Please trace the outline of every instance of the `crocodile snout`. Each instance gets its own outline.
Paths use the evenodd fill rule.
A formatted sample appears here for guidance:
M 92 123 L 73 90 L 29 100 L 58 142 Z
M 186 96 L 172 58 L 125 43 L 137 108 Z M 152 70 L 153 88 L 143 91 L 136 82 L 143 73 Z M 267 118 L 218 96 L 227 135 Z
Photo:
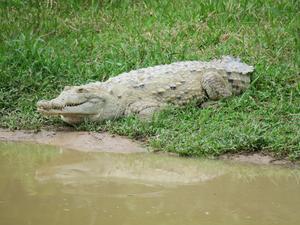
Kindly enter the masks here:
M 50 108 L 50 103 L 49 105 L 50 102 L 46 100 L 41 100 L 37 102 L 37 108 L 41 108 L 46 109 Z
M 45 100 L 41 100 L 37 102 L 37 108 L 40 109 L 46 110 L 53 109 L 61 109 L 63 108 L 62 104 L 61 104 L 58 102 L 51 100 L 49 101 Z

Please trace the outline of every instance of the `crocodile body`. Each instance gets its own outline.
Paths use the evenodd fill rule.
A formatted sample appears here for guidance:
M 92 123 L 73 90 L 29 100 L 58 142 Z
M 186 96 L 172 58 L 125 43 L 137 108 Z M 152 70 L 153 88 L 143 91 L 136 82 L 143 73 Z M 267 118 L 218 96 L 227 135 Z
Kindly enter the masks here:
M 63 120 L 71 124 L 78 123 L 85 119 L 89 119 L 93 121 L 99 121 L 108 119 L 112 119 L 132 114 L 136 114 L 143 118 L 151 117 L 154 112 L 158 111 L 168 104 L 183 105 L 194 99 L 200 103 L 210 100 L 217 100 L 239 94 L 248 88 L 250 81 L 249 73 L 253 72 L 253 67 L 243 63 L 238 59 L 227 56 L 219 60 L 213 60 L 209 62 L 195 61 L 190 61 L 178 62 L 166 65 L 160 65 L 131 71 L 127 73 L 123 73 L 104 82 L 95 82 L 80 86 L 66 87 L 62 93 L 55 99 L 48 101 L 43 100 L 38 102 L 38 111 L 47 115 L 61 115 Z

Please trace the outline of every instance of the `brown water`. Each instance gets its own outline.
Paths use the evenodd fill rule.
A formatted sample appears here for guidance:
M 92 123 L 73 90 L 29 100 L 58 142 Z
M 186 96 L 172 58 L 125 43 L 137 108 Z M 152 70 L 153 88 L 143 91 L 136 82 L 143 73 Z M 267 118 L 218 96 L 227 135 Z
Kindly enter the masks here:
M 39 145 L 14 143 L 0 143 L 0 224 L 7 225 L 51 225 L 55 224 L 64 225 L 97 225 L 143 225 L 174 225 L 210 224 L 267 225 L 277 224 L 288 225 L 300 225 L 300 169 L 292 169 L 270 166 L 257 166 L 227 162 L 177 158 L 144 153 L 129 154 L 107 153 L 87 153 L 72 151 Z

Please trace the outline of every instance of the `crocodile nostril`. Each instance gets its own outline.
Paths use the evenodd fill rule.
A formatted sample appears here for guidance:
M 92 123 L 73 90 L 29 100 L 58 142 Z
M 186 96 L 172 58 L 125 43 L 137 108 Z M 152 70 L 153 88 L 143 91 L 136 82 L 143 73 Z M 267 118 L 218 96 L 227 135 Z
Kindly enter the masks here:
M 37 102 L 37 107 L 42 108 L 43 107 L 47 107 L 49 104 L 49 102 L 45 100 L 41 100 Z
M 65 86 L 64 89 L 64 91 L 70 90 L 71 88 L 71 86 Z

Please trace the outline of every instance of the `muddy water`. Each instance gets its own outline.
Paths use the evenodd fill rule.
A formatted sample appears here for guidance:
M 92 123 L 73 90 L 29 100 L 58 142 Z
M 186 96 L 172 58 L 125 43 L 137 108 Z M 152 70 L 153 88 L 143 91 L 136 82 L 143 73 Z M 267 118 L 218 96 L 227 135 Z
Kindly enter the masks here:
M 6 225 L 27 224 L 39 225 L 94 224 L 114 225 L 121 224 L 127 225 L 154 224 L 164 225 L 223 224 L 233 225 L 286 224 L 293 225 L 300 224 L 300 169 L 292 169 L 270 166 L 256 166 L 229 162 L 186 159 L 143 153 L 126 154 L 108 153 L 86 153 L 66 150 L 48 146 L 17 143 L 0 143 L 0 224 Z

